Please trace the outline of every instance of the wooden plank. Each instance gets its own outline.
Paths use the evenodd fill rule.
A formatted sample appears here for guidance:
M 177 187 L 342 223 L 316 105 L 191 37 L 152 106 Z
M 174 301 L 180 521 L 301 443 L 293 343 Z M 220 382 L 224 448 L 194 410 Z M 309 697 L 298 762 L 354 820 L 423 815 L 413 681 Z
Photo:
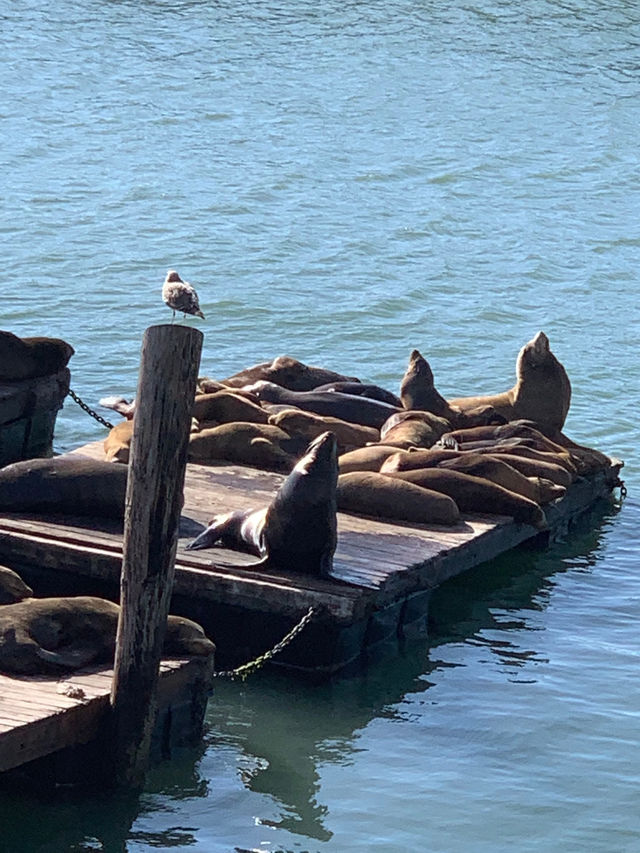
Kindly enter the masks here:
M 113 675 L 113 667 L 99 670 L 79 671 L 61 679 L 0 674 L 0 772 L 44 756 L 69 746 L 85 743 L 96 737 L 106 718 Z M 208 677 L 204 670 L 206 664 L 203 659 L 166 659 L 161 662 L 158 689 L 158 706 L 163 708 L 186 695 L 190 684 L 197 678 Z M 82 689 L 85 698 L 75 698 L 61 691 L 70 688 Z

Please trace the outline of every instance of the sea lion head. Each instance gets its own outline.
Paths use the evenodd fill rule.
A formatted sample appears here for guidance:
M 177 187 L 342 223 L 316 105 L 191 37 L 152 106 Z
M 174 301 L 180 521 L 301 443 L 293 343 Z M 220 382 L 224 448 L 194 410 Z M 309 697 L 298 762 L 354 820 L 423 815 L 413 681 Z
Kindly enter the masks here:
M 169 615 L 167 622 L 167 627 L 163 647 L 163 653 L 167 655 L 184 656 L 194 655 L 199 656 L 206 656 L 211 654 L 216 650 L 213 642 L 207 638 L 201 626 L 195 622 L 181 616 Z

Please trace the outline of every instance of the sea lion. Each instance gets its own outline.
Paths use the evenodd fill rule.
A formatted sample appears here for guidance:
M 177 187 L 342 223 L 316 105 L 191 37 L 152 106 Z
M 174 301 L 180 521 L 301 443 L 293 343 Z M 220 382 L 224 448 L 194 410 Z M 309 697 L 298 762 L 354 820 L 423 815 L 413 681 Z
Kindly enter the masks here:
M 477 442 L 498 442 L 507 439 L 530 439 L 537 449 L 569 456 L 568 450 L 558 444 L 540 431 L 534 421 L 519 419 L 500 425 L 491 425 L 460 429 L 443 434 L 442 438 L 443 444 L 450 438 L 461 448 L 474 449 Z
M 541 477 L 529 478 L 500 458 L 486 454 L 461 453 L 455 458 L 441 460 L 436 467 L 458 471 L 488 480 L 499 485 L 512 492 L 519 494 L 540 505 L 562 497 L 567 489 Z
M 287 355 L 277 357 L 271 362 L 267 362 L 255 365 L 222 380 L 223 385 L 234 387 L 241 387 L 252 384 L 260 380 L 265 380 L 279 385 L 293 391 L 310 391 L 320 385 L 333 382 L 360 382 L 356 377 L 348 377 L 327 369 L 307 365 Z
M 522 442 L 512 443 L 507 441 L 489 444 L 486 448 L 476 448 L 473 452 L 483 453 L 487 452 L 493 455 L 506 455 L 513 456 L 538 463 L 545 463 L 554 467 L 561 467 L 569 476 L 569 481 L 573 482 L 578 475 L 576 467 L 569 455 L 559 454 L 553 452 L 541 451 Z M 564 485 L 566 479 L 558 480 L 550 474 L 546 474 L 542 476 Z
M 538 504 L 485 479 L 457 471 L 437 467 L 409 471 L 391 472 L 381 475 L 406 481 L 422 487 L 448 495 L 453 498 L 461 511 L 467 513 L 492 514 L 509 515 L 516 521 L 530 524 L 539 529 L 546 527 L 546 517 Z
M 437 442 L 441 436 L 450 431 L 451 424 L 445 419 L 426 411 L 401 411 L 391 416 L 383 425 L 380 431 L 380 441 L 387 445 L 407 449 L 411 447 L 429 448 Z
M 17 462 L 0 469 L 0 510 L 6 511 L 44 513 L 58 513 L 87 516 L 100 516 L 123 519 L 127 478 L 127 467 L 74 454 L 69 454 L 46 459 L 36 459 Z
M 402 408 L 402 402 L 398 396 L 384 388 L 375 384 L 371 384 L 359 382 L 332 382 L 317 387 L 311 390 L 319 392 L 331 391 L 359 396 L 363 396 L 384 402 L 398 408 Z
M 221 391 L 205 394 L 196 394 L 192 414 L 200 422 L 215 422 L 219 424 L 237 421 L 259 423 L 263 424 L 267 423 L 269 415 L 258 404 L 253 402 L 245 396 L 227 389 Z
M 418 470 L 425 468 L 445 468 L 459 471 L 486 479 L 542 505 L 565 494 L 565 487 L 537 476 L 530 478 L 512 466 L 505 460 L 485 454 L 477 454 L 470 452 L 441 449 L 432 449 L 407 452 L 401 452 L 388 458 L 381 467 L 380 473 L 391 473 L 395 471 Z
M 63 671 L 74 670 L 92 664 L 112 662 L 114 656 L 119 606 L 108 600 L 87 596 L 78 597 L 30 598 L 0 607 L 0 671 L 23 674 L 59 674 Z M 215 647 L 198 624 L 182 617 L 169 615 L 162 654 L 174 656 L 208 655 L 213 653 Z
M 22 380 L 55 374 L 64 368 L 75 351 L 71 345 L 61 339 L 42 337 L 31 337 L 21 338 L 7 331 L 0 331 L 0 380 Z
M 271 470 L 288 471 L 294 466 L 300 451 L 305 445 L 304 441 L 290 436 L 280 428 L 267 424 L 232 422 L 190 434 L 188 449 L 188 461 L 202 463 L 222 461 L 232 462 Z
M 373 428 L 347 422 L 337 418 L 317 415 L 297 409 L 286 409 L 276 414 L 269 416 L 269 423 L 280 428 L 292 436 L 301 436 L 308 442 L 328 429 L 335 434 L 338 445 L 338 452 L 343 453 L 353 449 L 362 447 L 368 443 L 377 442 L 379 438 L 379 431 Z
M 10 604 L 33 596 L 33 591 L 22 579 L 16 572 L 9 568 L 0 565 L 0 605 Z
M 381 466 L 388 457 L 393 455 L 399 451 L 397 447 L 378 444 L 374 444 L 367 447 L 360 448 L 346 453 L 339 456 L 338 461 L 339 470 L 340 474 L 347 473 L 353 471 L 373 471 L 378 472 Z
M 452 525 L 458 522 L 460 515 L 458 507 L 455 501 L 442 493 L 375 472 L 367 471 L 354 471 L 339 475 L 337 491 L 337 505 L 339 511 L 381 518 L 388 520 L 440 525 Z
M 284 481 L 268 507 L 257 510 L 249 510 L 215 517 L 208 528 L 187 546 L 187 550 L 197 550 L 209 547 L 219 541 L 228 546 L 259 554 L 263 559 L 249 568 L 289 571 L 325 577 L 330 574 L 337 541 L 336 486 L 338 477 L 336 439 L 332 432 L 324 432 L 310 443 L 305 453 Z
M 402 406 L 408 410 L 420 410 L 430 412 L 449 421 L 454 429 L 482 424 L 505 423 L 505 418 L 497 413 L 493 407 L 489 405 L 471 406 L 464 412 L 458 407 L 452 405 L 435 389 L 433 372 L 428 362 L 416 348 L 410 354 L 408 366 L 400 385 L 400 398 Z
M 245 388 L 255 394 L 261 402 L 285 404 L 321 415 L 335 417 L 345 421 L 379 429 L 388 418 L 398 410 L 394 407 L 380 401 L 354 395 L 350 395 L 337 392 L 295 392 L 273 383 L 261 380 Z
M 128 463 L 133 432 L 133 419 L 127 419 L 115 425 L 109 432 L 103 443 L 106 461 Z
M 529 448 L 495 446 L 491 448 L 481 449 L 472 452 L 479 454 L 487 454 L 504 460 L 511 466 L 527 477 L 540 478 L 550 481 L 566 489 L 573 481 L 575 476 L 566 467 L 534 457 L 530 458 L 523 454 L 529 451 Z
M 523 346 L 518 355 L 516 365 L 516 384 L 506 392 L 493 395 L 456 398 L 448 400 L 449 405 L 456 407 L 465 412 L 480 405 L 489 405 L 509 421 L 523 418 L 534 421 L 544 434 L 553 438 L 562 429 L 569 409 L 571 396 L 571 385 L 566 371 L 550 349 L 548 337 L 540 331 L 534 338 Z

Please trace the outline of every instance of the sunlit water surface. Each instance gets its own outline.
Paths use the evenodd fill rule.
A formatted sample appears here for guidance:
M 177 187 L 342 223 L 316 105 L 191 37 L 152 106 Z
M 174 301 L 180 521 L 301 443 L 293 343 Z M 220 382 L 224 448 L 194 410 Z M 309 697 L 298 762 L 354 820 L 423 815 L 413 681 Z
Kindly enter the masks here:
M 0 794 L 0 849 L 9 853 L 79 850 L 304 851 L 615 853 L 640 851 L 639 669 L 640 565 L 637 445 L 640 234 L 640 12 L 635 2 L 397 2 L 126 2 L 5 0 L 0 13 L 3 40 L 2 85 L 2 327 L 19 334 L 60 336 L 73 343 L 72 388 L 93 407 L 104 394 L 135 395 L 142 331 L 170 317 L 158 293 L 167 268 L 175 267 L 197 287 L 206 321 L 188 320 L 206 333 L 201 372 L 218 377 L 284 353 L 397 389 L 413 347 L 427 355 L 443 394 L 501 391 L 512 384 L 517 349 L 542 328 L 573 381 L 573 402 L 566 429 L 571 436 L 625 460 L 626 502 L 604 507 L 563 543 L 542 554 L 514 552 L 443 587 L 433 601 L 433 637 L 351 678 L 320 686 L 303 685 L 278 673 L 262 673 L 246 683 L 220 683 L 210 703 L 203 747 L 155 769 L 141 798 L 59 795 L 47 800 L 4 791 Z M 105 429 L 69 400 L 58 418 L 56 448 L 61 451 L 104 437 Z

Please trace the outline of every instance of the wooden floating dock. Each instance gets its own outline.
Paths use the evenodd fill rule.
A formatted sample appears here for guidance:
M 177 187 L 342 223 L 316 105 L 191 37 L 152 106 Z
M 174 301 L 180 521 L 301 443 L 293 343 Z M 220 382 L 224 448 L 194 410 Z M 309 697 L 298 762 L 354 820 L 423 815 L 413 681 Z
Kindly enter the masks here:
M 429 592 L 448 579 L 535 537 L 546 541 L 564 532 L 573 520 L 600 499 L 611 495 L 623 463 L 613 459 L 609 468 L 574 482 L 564 497 L 545 507 L 550 529 L 543 532 L 501 516 L 466 516 L 454 527 L 392 523 L 338 513 L 338 543 L 332 579 L 255 572 L 249 567 L 257 558 L 221 548 L 190 552 L 184 548 L 215 513 L 268 504 L 284 476 L 232 464 L 212 466 L 188 464 L 171 611 L 200 621 L 217 645 L 217 663 L 224 668 L 249 660 L 281 639 L 312 606 L 315 612 L 313 620 L 273 662 L 307 673 L 328 675 L 339 670 L 363 655 L 377 655 L 379 647 L 401 638 L 426 636 Z M 20 572 L 39 595 L 91 593 L 115 598 L 122 560 L 122 525 L 101 520 L 6 514 L 0 517 L 0 560 Z M 102 441 L 78 449 L 75 453 L 103 458 Z
M 28 765 L 28 775 L 35 777 L 51 774 L 60 779 L 59 768 L 68 763 L 69 752 L 95 743 L 106 731 L 113 668 L 87 668 L 62 677 L 0 675 L 0 773 Z M 185 742 L 195 742 L 200 737 L 204 704 L 211 685 L 211 659 L 194 658 L 190 659 L 166 659 L 161 662 L 158 692 L 158 713 L 154 734 L 154 753 L 167 757 L 172 748 Z M 92 765 L 91 774 L 99 773 L 99 765 Z

